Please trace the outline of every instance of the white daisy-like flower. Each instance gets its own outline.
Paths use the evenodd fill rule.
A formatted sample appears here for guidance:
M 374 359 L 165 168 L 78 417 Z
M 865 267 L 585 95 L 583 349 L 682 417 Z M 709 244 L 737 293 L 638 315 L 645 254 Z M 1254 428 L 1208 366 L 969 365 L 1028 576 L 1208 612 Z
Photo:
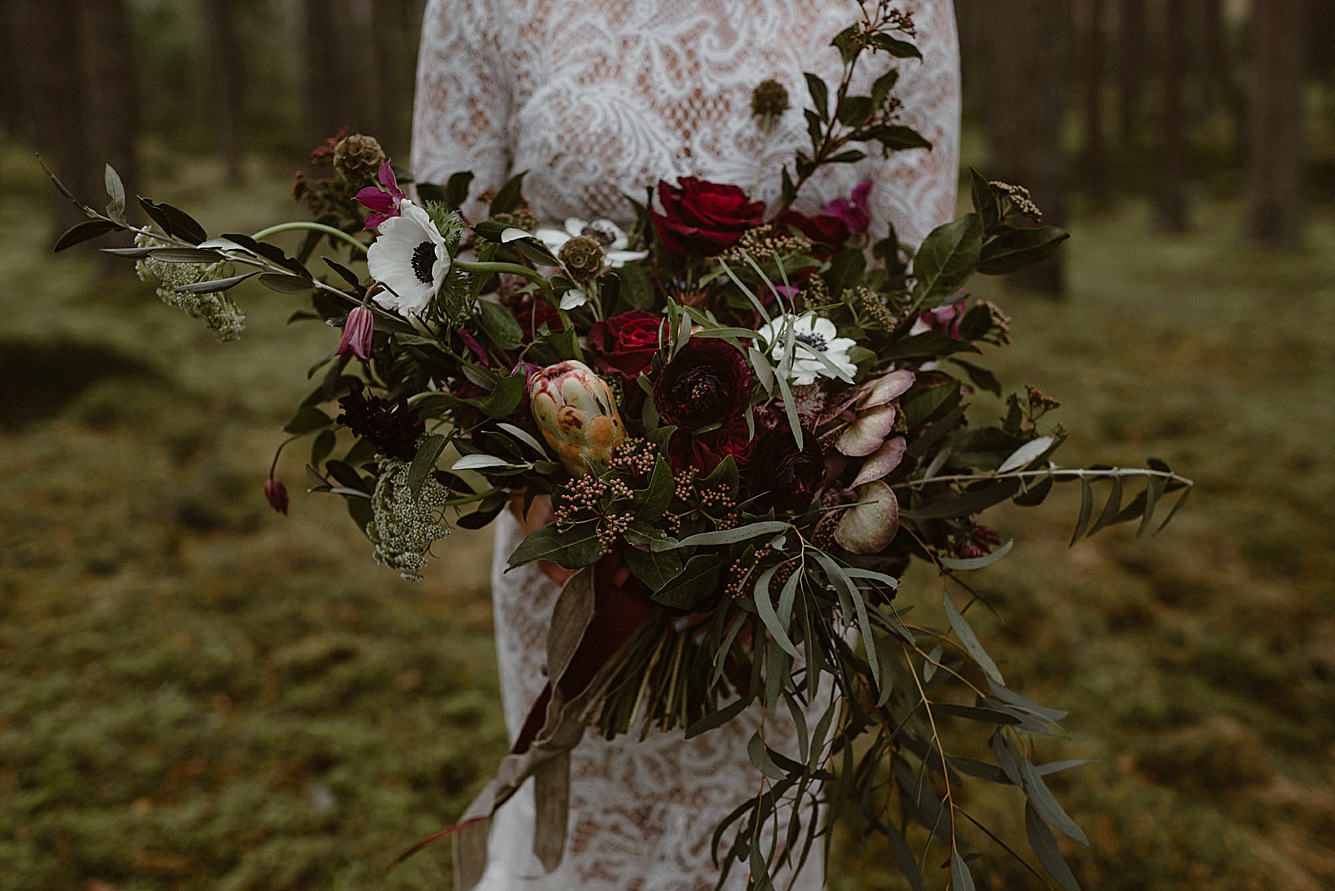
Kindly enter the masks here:
M 612 221 L 605 218 L 596 219 L 590 222 L 575 218 L 565 220 L 564 229 L 540 228 L 534 234 L 554 255 L 570 239 L 579 236 L 591 238 L 599 243 L 604 249 L 604 262 L 611 268 L 619 268 L 630 262 L 645 258 L 649 252 L 625 250 L 629 243 L 629 236 Z
M 379 237 L 370 245 L 367 258 L 370 275 L 385 287 L 372 296 L 379 305 L 405 317 L 423 312 L 437 293 L 450 268 L 451 261 L 442 236 L 424 209 L 405 198 L 400 204 L 400 214 L 384 221 L 378 228 Z
M 771 358 L 778 364 L 783 362 L 789 329 L 793 335 L 793 354 L 789 380 L 796 385 L 810 385 L 818 378 L 851 379 L 857 368 L 849 358 L 848 350 L 857 344 L 853 339 L 838 337 L 835 324 L 811 311 L 799 316 L 785 314 L 764 325 L 758 333 L 770 349 Z

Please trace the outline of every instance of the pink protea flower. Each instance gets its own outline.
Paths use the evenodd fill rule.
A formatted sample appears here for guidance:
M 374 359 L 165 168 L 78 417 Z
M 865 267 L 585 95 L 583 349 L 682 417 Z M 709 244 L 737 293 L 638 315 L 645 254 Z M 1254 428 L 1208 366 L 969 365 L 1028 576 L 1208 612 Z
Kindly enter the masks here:
M 857 184 L 848 198 L 836 198 L 825 205 L 822 210 L 824 214 L 837 218 L 844 224 L 850 233 L 865 233 L 870 225 L 870 215 L 868 197 L 874 183 L 870 178 Z
M 364 229 L 375 229 L 387 220 L 400 214 L 400 203 L 407 197 L 398 185 L 390 163 L 386 161 L 379 170 L 377 178 L 382 188 L 371 186 L 362 189 L 355 196 L 356 201 L 372 211 L 368 216 L 364 225 Z
M 608 384 L 583 363 L 571 359 L 539 370 L 530 375 L 528 386 L 530 410 L 546 441 L 573 477 L 588 474 L 590 461 L 606 465 L 610 460 L 612 450 L 626 438 L 625 426 L 617 410 L 614 396 Z
M 364 363 L 369 358 L 374 330 L 374 316 L 368 307 L 361 305 L 350 311 L 344 325 L 342 337 L 335 353 L 340 356 L 350 352 Z

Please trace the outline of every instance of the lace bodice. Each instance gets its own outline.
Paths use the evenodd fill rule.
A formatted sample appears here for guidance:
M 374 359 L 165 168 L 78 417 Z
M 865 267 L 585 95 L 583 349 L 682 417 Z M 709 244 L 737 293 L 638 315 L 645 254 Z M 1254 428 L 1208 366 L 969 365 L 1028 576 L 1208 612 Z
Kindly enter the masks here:
M 413 173 L 422 181 L 443 182 L 453 171 L 473 170 L 476 192 L 501 185 L 512 172 L 528 171 L 524 192 L 544 222 L 601 215 L 624 222 L 629 214 L 624 194 L 640 199 L 654 182 L 690 175 L 740 186 L 773 203 L 780 186 L 779 162 L 807 143 L 802 109 L 807 97 L 802 71 L 815 71 L 833 85 L 841 68 L 837 51 L 828 45 L 833 34 L 857 19 L 854 0 L 431 0 L 422 39 L 414 131 Z M 878 183 L 872 192 L 873 234 L 881 236 L 885 220 L 893 220 L 903 241 L 914 244 L 952 215 L 958 166 L 959 68 L 952 4 L 947 0 L 912 0 L 901 5 L 913 10 L 924 60 L 903 62 L 896 94 L 903 102 L 902 122 L 917 127 L 934 145 L 933 151 L 908 151 L 825 169 L 802 193 L 797 209 L 813 210 L 869 176 Z M 769 77 L 788 88 L 792 106 L 767 140 L 749 113 L 752 89 Z M 859 71 L 864 86 L 892 61 L 879 55 Z
M 419 181 L 444 182 L 454 171 L 474 171 L 474 193 L 497 187 L 516 171 L 527 170 L 524 193 L 543 222 L 602 216 L 627 222 L 626 194 L 640 198 L 657 180 L 689 175 L 740 186 L 770 203 L 779 194 L 779 162 L 804 144 L 805 69 L 836 82 L 840 60 L 829 39 L 857 15 L 855 0 L 429 0 L 423 32 L 414 131 L 413 171 Z M 709 855 L 710 833 L 723 816 L 755 793 L 759 778 L 745 751 L 760 715 L 745 714 L 723 727 L 686 742 L 679 731 L 605 741 L 589 733 L 572 754 L 570 827 L 565 860 L 555 873 L 544 876 L 531 851 L 533 808 L 530 784 L 498 812 L 491 831 L 491 864 L 479 888 L 490 891 L 710 891 L 719 875 Z M 879 238 L 892 220 L 902 241 L 914 244 L 953 215 L 958 159 L 959 69 L 953 12 L 950 0 L 908 0 L 901 7 L 913 10 L 924 60 L 901 63 L 902 120 L 932 140 L 935 150 L 897 153 L 827 170 L 804 190 L 796 209 L 810 211 L 871 177 L 872 234 Z M 506 721 L 513 738 L 542 686 L 545 633 L 558 588 L 532 567 L 500 573 L 523 533 L 508 512 L 498 519 L 493 579 L 497 648 Z M 793 105 L 766 140 L 749 114 L 751 91 L 766 78 L 786 85 Z M 814 891 L 824 884 L 818 855 L 796 879 L 786 871 L 775 878 L 778 889 Z M 792 725 L 770 718 L 766 740 L 781 751 L 793 737 Z M 888 63 L 878 59 L 861 74 L 869 82 Z M 745 869 L 737 868 L 727 888 L 745 888 Z

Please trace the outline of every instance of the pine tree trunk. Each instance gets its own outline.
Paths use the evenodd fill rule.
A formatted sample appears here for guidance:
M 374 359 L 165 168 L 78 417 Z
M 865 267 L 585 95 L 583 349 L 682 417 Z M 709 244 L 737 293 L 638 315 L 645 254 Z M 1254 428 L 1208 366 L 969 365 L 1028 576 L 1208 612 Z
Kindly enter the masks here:
M 1232 130 L 1235 156 L 1240 160 L 1245 156 L 1247 136 L 1246 119 L 1246 97 L 1239 82 L 1229 32 L 1225 0 L 1199 0 L 1199 28 L 1202 36 L 1203 68 L 1201 80 L 1206 108 L 1212 112 L 1221 109 L 1228 117 Z
M 202 11 L 205 49 L 208 62 L 211 97 L 209 104 L 213 132 L 218 153 L 224 164 L 228 182 L 239 183 L 243 175 L 242 158 L 243 154 L 242 113 L 243 82 L 241 58 L 233 17 L 233 0 L 203 0 Z
M 1183 93 L 1185 54 L 1185 0 L 1166 0 L 1163 7 L 1164 27 L 1161 68 L 1162 101 L 1159 120 L 1158 175 L 1154 198 L 1154 223 L 1159 230 L 1170 232 L 1184 232 L 1188 227 L 1188 220 L 1184 180 Z
M 1103 27 L 1105 8 L 1104 0 L 1081 0 L 1080 17 L 1084 128 L 1084 142 L 1081 163 L 1084 191 L 1094 207 L 1102 207 L 1107 200 L 1106 159 L 1104 139 L 1103 92 Z
M 82 0 L 79 4 L 80 52 L 73 57 L 82 63 L 84 106 L 86 113 L 81 124 L 91 132 L 89 142 L 96 151 L 84 162 L 95 166 L 97 179 L 102 179 L 102 162 L 110 163 L 127 182 L 138 181 L 138 156 L 135 145 L 138 129 L 138 94 L 128 10 L 126 0 Z
M 1254 64 L 1256 74 L 1249 117 L 1251 129 L 1247 225 L 1247 234 L 1253 241 L 1279 246 L 1296 247 L 1302 244 L 1306 213 L 1304 197 L 1303 59 L 1304 33 L 1303 0 L 1257 0 L 1253 7 Z
M 1044 222 L 1059 225 L 1066 217 L 1065 164 L 1061 135 L 1065 109 L 1066 60 L 1061 48 L 1069 45 L 1072 30 L 1070 0 L 1008 0 L 988 5 L 989 43 L 989 71 L 988 134 L 992 169 L 989 176 L 1027 187 L 1044 213 Z M 1066 280 L 1063 253 L 1059 252 L 1043 263 L 1007 277 L 1007 285 L 1040 292 L 1056 300 L 1065 297 Z
M 1144 73 L 1148 61 L 1146 0 L 1120 0 L 1118 14 L 1117 122 L 1119 139 L 1126 146 L 1135 145 L 1142 112 L 1144 87 Z

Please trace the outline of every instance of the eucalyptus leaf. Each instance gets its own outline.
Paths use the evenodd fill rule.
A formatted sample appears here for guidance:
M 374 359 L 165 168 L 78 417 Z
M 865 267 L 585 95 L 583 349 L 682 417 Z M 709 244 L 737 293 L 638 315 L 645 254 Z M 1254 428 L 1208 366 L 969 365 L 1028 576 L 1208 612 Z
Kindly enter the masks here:
M 948 620 L 965 650 L 992 680 L 1003 686 L 1005 682 L 996 664 L 986 652 L 976 635 L 954 603 L 948 591 L 943 593 L 943 602 Z

